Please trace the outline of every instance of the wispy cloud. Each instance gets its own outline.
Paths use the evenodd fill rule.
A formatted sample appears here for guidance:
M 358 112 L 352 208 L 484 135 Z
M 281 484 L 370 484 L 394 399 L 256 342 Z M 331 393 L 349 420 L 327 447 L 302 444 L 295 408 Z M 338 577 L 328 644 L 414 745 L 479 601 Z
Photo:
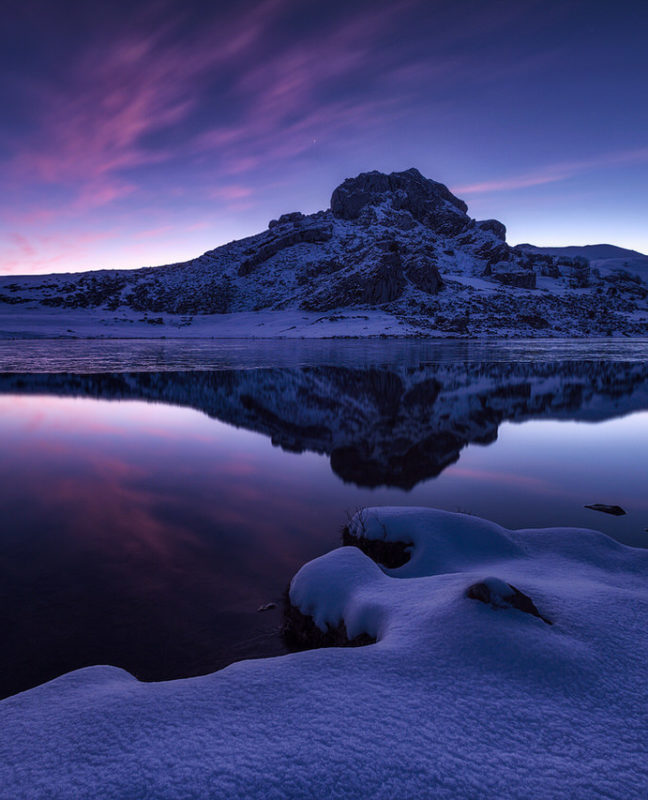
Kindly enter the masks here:
M 179 36 L 170 23 L 140 30 L 135 23 L 127 37 L 95 44 L 73 62 L 63 90 L 42 85 L 34 98 L 35 130 L 18 145 L 8 167 L 14 179 L 74 187 L 77 197 L 72 206 L 80 210 L 101 206 L 129 196 L 138 190 L 136 171 L 180 159 L 185 165 L 196 157 L 209 157 L 216 171 L 238 174 L 255 170 L 259 165 L 301 154 L 341 130 L 366 128 L 390 117 L 397 105 L 404 102 L 402 87 L 412 79 L 402 49 L 377 46 L 403 12 L 414 4 L 406 0 L 375 8 L 369 17 L 364 10 L 328 22 L 322 29 L 283 43 L 275 34 L 276 23 L 297 8 L 292 0 L 264 0 L 247 13 L 210 20 L 192 35 Z M 422 62 L 415 66 L 417 78 L 423 79 L 427 66 Z M 391 97 L 383 96 L 385 81 L 390 85 Z M 226 88 L 213 88 L 226 75 Z
M 81 260 L 88 257 L 93 246 L 112 237 L 112 232 L 83 232 L 82 233 L 37 235 L 30 238 L 18 233 L 7 234 L 4 238 L 4 244 L 0 238 L 0 264 L 4 274 L 42 273 L 49 271 L 72 271 L 79 268 Z M 87 267 L 96 266 L 88 262 Z
M 10 172 L 21 179 L 79 186 L 79 206 L 99 206 L 131 193 L 135 187 L 121 176 L 124 171 L 169 160 L 176 154 L 174 148 L 150 143 L 152 137 L 183 122 L 199 104 L 206 84 L 217 70 L 246 55 L 262 34 L 266 22 L 283 6 L 279 0 L 265 0 L 251 13 L 211 22 L 189 37 L 173 39 L 173 27 L 166 23 L 155 30 L 134 30 L 127 37 L 96 44 L 71 65 L 68 82 L 61 91 L 42 85 L 34 98 L 38 113 L 35 132 L 19 145 L 9 165 Z
M 481 194 L 504 191 L 510 191 L 559 182 L 583 173 L 610 167 L 634 164 L 648 163 L 648 147 L 605 154 L 589 159 L 561 162 L 546 166 L 542 168 L 506 178 L 501 178 L 460 186 L 453 187 L 453 191 L 459 195 L 476 194 Z
M 308 3 L 303 0 L 244 0 L 228 4 L 200 0 L 188 8 L 179 0 L 131 0 L 127 16 L 123 0 L 62 22 L 58 11 L 42 0 L 23 0 L 26 41 L 18 54 L 0 52 L 7 69 L 11 111 L 0 132 L 0 229 L 23 236 L 41 255 L 25 252 L 15 239 L 0 251 L 0 272 L 65 268 L 68 242 L 49 242 L 63 255 L 47 257 L 40 235 L 55 230 L 118 230 L 115 245 L 128 251 L 117 263 L 137 263 L 137 226 L 144 230 L 138 244 L 149 247 L 143 259 L 159 258 L 146 231 L 171 225 L 177 251 L 204 240 L 181 232 L 186 220 L 229 218 L 275 213 L 280 192 L 310 204 L 332 187 L 324 181 L 356 167 L 396 168 L 414 161 L 432 177 L 448 180 L 474 142 L 523 165 L 518 173 L 482 173 L 486 179 L 455 187 L 458 194 L 469 196 L 555 184 L 591 170 L 647 161 L 646 149 L 621 150 L 631 139 L 620 134 L 611 146 L 619 150 L 588 160 L 561 161 L 533 169 L 528 155 L 555 126 L 545 114 L 546 131 L 534 112 L 551 97 L 541 89 L 559 75 L 576 99 L 583 80 L 569 71 L 578 58 L 591 52 L 561 34 L 573 20 L 573 3 L 548 9 L 543 1 L 476 3 L 468 16 L 456 4 L 406 0 L 360 0 L 356 3 Z M 567 123 L 556 146 L 582 139 L 582 124 L 579 118 Z M 82 245 L 75 267 L 88 246 L 91 265 L 99 267 L 107 248 Z M 609 144 L 594 135 L 588 143 L 592 150 Z M 540 87 L 540 97 L 529 97 L 531 85 Z

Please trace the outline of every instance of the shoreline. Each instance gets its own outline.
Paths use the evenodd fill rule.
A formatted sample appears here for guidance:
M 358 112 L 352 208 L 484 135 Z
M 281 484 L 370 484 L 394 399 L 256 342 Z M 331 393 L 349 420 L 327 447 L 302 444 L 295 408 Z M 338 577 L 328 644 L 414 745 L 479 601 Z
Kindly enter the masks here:
M 398 568 L 382 567 L 354 545 L 337 548 L 305 564 L 291 580 L 290 600 L 313 630 L 339 632 L 332 642 L 364 645 L 311 649 L 272 658 L 242 661 L 202 677 L 143 684 L 123 670 L 108 665 L 82 668 L 0 702 L 3 797 L 45 798 L 55 784 L 59 798 L 149 795 L 165 800 L 186 797 L 429 797 L 452 799 L 472 796 L 476 785 L 486 796 L 588 798 L 600 791 L 612 798 L 642 797 L 648 788 L 644 741 L 646 692 L 643 665 L 648 658 L 646 569 L 648 552 L 619 544 L 598 531 L 566 528 L 509 530 L 479 517 L 417 507 L 366 508 L 351 521 L 362 538 L 406 543 L 409 559 Z
M 595 335 L 574 335 L 562 330 L 523 328 L 512 322 L 510 327 L 492 326 L 479 331 L 462 332 L 430 329 L 428 320 L 397 315 L 381 310 L 354 309 L 333 311 L 328 314 L 295 310 L 243 312 L 188 317 L 170 314 L 144 314 L 128 311 L 116 313 L 98 309 L 71 309 L 64 312 L 34 308 L 26 309 L 15 306 L 4 308 L 0 304 L 0 340 L 9 341 L 45 339 L 61 340 L 122 339 L 167 340 L 171 339 L 312 340 L 332 339 L 373 340 L 383 339 L 440 342 L 450 341 L 483 342 L 494 340 L 554 341 L 559 340 L 585 341 L 634 340 L 648 337 L 648 331 L 644 334 L 631 334 L 624 330 L 615 331 L 611 336 Z

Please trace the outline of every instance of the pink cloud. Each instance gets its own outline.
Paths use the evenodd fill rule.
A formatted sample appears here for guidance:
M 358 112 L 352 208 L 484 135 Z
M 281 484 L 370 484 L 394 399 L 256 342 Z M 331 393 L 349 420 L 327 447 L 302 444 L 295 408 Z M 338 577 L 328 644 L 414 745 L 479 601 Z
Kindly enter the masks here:
M 191 38 L 173 39 L 171 26 L 135 31 L 126 38 L 94 45 L 76 64 L 64 91 L 42 90 L 34 101 L 39 111 L 37 132 L 18 147 L 10 166 L 14 178 L 78 187 L 77 210 L 107 204 L 131 194 L 137 187 L 120 177 L 121 172 L 207 151 L 223 151 L 231 174 L 255 169 L 263 155 L 258 150 L 272 136 L 280 138 L 287 127 L 289 137 L 305 125 L 300 120 L 321 110 L 335 128 L 340 103 L 320 101 L 317 93 L 332 82 L 366 68 L 379 69 L 395 66 L 388 63 L 393 56 L 375 51 L 376 42 L 411 2 L 400 2 L 375 11 L 369 18 L 362 13 L 309 40 L 278 49 L 269 39 L 270 25 L 292 4 L 286 0 L 265 0 L 248 14 L 210 20 Z M 234 121 L 219 125 L 175 145 L 151 145 L 150 136 L 179 126 L 198 108 L 208 84 L 224 70 L 233 68 L 239 73 L 230 90 L 232 106 L 243 109 Z M 245 57 L 263 45 L 276 51 L 263 60 L 263 66 L 245 69 Z M 280 148 L 282 154 L 294 153 L 294 144 Z M 267 158 L 276 157 L 279 148 L 274 147 Z
M 167 234 L 173 231 L 174 229 L 172 225 L 161 225 L 156 227 L 139 231 L 134 238 L 141 239 L 145 239 L 156 238 L 163 235 Z
M 590 159 L 559 163 L 547 166 L 536 171 L 532 171 L 508 178 L 497 179 L 456 187 L 451 190 L 459 195 L 485 193 L 501 191 L 508 191 L 537 186 L 562 181 L 581 173 L 618 165 L 648 162 L 648 147 L 638 149 L 609 153 Z
M 4 247 L 0 246 L 0 272 L 6 274 L 17 274 L 52 271 L 65 271 L 77 268 L 79 260 L 86 258 L 91 246 L 112 237 L 112 232 L 85 232 L 77 234 L 46 234 L 34 236 L 30 239 L 18 233 L 11 233 L 6 236 L 7 243 Z
M 39 110 L 37 132 L 18 147 L 10 165 L 10 172 L 18 179 L 80 186 L 79 205 L 99 205 L 111 202 L 133 191 L 134 186 L 111 177 L 123 170 L 161 162 L 174 157 L 175 151 L 167 148 L 146 146 L 144 140 L 147 136 L 171 128 L 184 120 L 198 106 L 205 83 L 219 68 L 244 55 L 261 35 L 265 22 L 282 7 L 280 0 L 266 0 L 252 12 L 240 18 L 219 19 L 207 24 L 190 40 L 171 40 L 169 26 L 148 32 L 134 32 L 127 38 L 93 46 L 78 62 L 65 90 L 42 89 L 34 101 Z
M 225 174 L 240 175 L 304 153 L 337 131 L 377 126 L 399 103 L 385 100 L 378 78 L 396 74 L 404 68 L 402 49 L 380 46 L 402 14 L 416 4 L 407 0 L 376 7 L 370 15 L 356 11 L 322 25 L 317 31 L 281 44 L 282 23 L 296 11 L 294 0 L 264 0 L 243 15 L 234 8 L 207 18 L 196 33 L 179 36 L 176 23 L 155 24 L 141 14 L 134 17 L 125 36 L 89 42 L 86 51 L 72 61 L 63 87 L 43 86 L 33 94 L 35 131 L 16 144 L 6 174 L 16 185 L 55 184 L 72 191 L 76 198 L 54 209 L 36 208 L 21 213 L 26 224 L 42 224 L 46 216 L 79 215 L 86 211 L 122 200 L 140 190 L 143 178 L 132 175 L 135 168 L 150 167 L 175 159 L 214 161 L 215 182 Z M 179 130 L 194 111 L 201 110 L 211 84 L 226 75 L 229 88 L 211 110 L 212 124 L 208 130 L 187 132 L 172 145 L 158 135 Z M 351 101 L 332 100 L 327 92 L 349 77 L 362 84 L 364 74 L 371 97 L 356 105 Z M 250 195 L 234 197 L 227 187 L 212 197 L 248 208 Z M 215 124 L 221 108 L 227 111 L 227 121 Z M 417 66 L 421 76 L 425 71 L 422 63 Z
M 226 185 L 213 190 L 210 193 L 210 197 L 217 199 L 222 199 L 228 201 L 232 201 L 245 199 L 251 197 L 254 193 L 252 188 L 250 187 L 238 185 Z
M 369 18 L 359 14 L 341 25 L 319 33 L 317 38 L 282 49 L 260 67 L 254 67 L 242 75 L 233 90 L 237 100 L 243 101 L 246 110 L 235 123 L 217 126 L 195 137 L 193 147 L 196 152 L 211 152 L 219 156 L 224 170 L 230 174 L 240 174 L 257 169 L 261 163 L 274 163 L 278 160 L 294 158 L 333 134 L 348 129 L 367 130 L 393 117 L 398 107 L 404 104 L 405 96 L 387 97 L 377 89 L 361 102 L 355 98 L 332 100 L 326 97 L 326 90 L 344 80 L 367 73 L 374 79 L 379 76 L 387 80 L 394 74 L 393 83 L 401 83 L 397 73 L 404 67 L 388 48 L 382 50 L 377 46 L 381 36 L 389 31 L 397 18 L 412 3 L 403 1 L 378 10 Z M 419 77 L 424 74 L 423 64 L 417 64 Z M 440 67 L 428 64 L 428 74 Z

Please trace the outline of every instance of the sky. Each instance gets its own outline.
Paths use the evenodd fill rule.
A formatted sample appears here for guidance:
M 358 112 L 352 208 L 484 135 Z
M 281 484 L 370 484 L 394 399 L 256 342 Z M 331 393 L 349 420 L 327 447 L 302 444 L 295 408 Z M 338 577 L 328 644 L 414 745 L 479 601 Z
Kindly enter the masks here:
M 392 0 L 262 0 L 258 1 L 170 0 L 4 0 L 0 44 L 0 275 L 156 265 L 192 258 L 221 244 L 263 230 L 271 218 L 297 209 L 308 213 L 328 207 L 332 190 L 345 178 L 372 169 L 388 172 L 412 167 L 445 184 L 466 201 L 474 218 L 496 217 L 508 226 L 508 242 L 560 245 L 608 242 L 648 253 L 648 111 L 646 99 L 648 3 L 603 0 Z

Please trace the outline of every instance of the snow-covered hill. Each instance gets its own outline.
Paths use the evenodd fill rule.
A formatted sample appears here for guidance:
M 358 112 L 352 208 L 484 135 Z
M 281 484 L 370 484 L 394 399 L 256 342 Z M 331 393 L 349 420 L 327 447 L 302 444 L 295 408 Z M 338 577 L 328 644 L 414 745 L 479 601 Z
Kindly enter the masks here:
M 537 247 L 526 243 L 517 245 L 517 248 L 534 253 L 542 253 L 559 257 L 582 257 L 588 260 L 592 269 L 598 270 L 601 276 L 616 273 L 628 273 L 641 278 L 645 281 L 648 276 L 648 256 L 637 251 L 606 244 L 579 246 L 555 247 Z
M 141 335 L 142 327 L 151 335 L 261 335 L 250 313 L 290 320 L 290 325 L 272 323 L 265 335 L 281 335 L 287 327 L 298 335 L 375 335 L 379 333 L 436 336 L 522 335 L 527 336 L 572 336 L 641 335 L 648 330 L 648 287 L 641 277 L 628 272 L 592 269 L 586 258 L 548 254 L 506 244 L 504 225 L 496 220 L 475 221 L 467 213 L 467 206 L 444 186 L 412 169 L 388 175 L 372 171 L 347 180 L 333 191 L 330 209 L 306 216 L 298 212 L 283 215 L 259 235 L 224 245 L 188 262 L 129 271 L 101 271 L 62 275 L 0 278 L 0 331 L 7 335 L 38 331 L 40 320 L 46 321 L 41 332 L 74 335 Z M 313 334 L 313 323 L 322 319 L 333 324 Z M 369 324 L 358 325 L 358 315 Z

